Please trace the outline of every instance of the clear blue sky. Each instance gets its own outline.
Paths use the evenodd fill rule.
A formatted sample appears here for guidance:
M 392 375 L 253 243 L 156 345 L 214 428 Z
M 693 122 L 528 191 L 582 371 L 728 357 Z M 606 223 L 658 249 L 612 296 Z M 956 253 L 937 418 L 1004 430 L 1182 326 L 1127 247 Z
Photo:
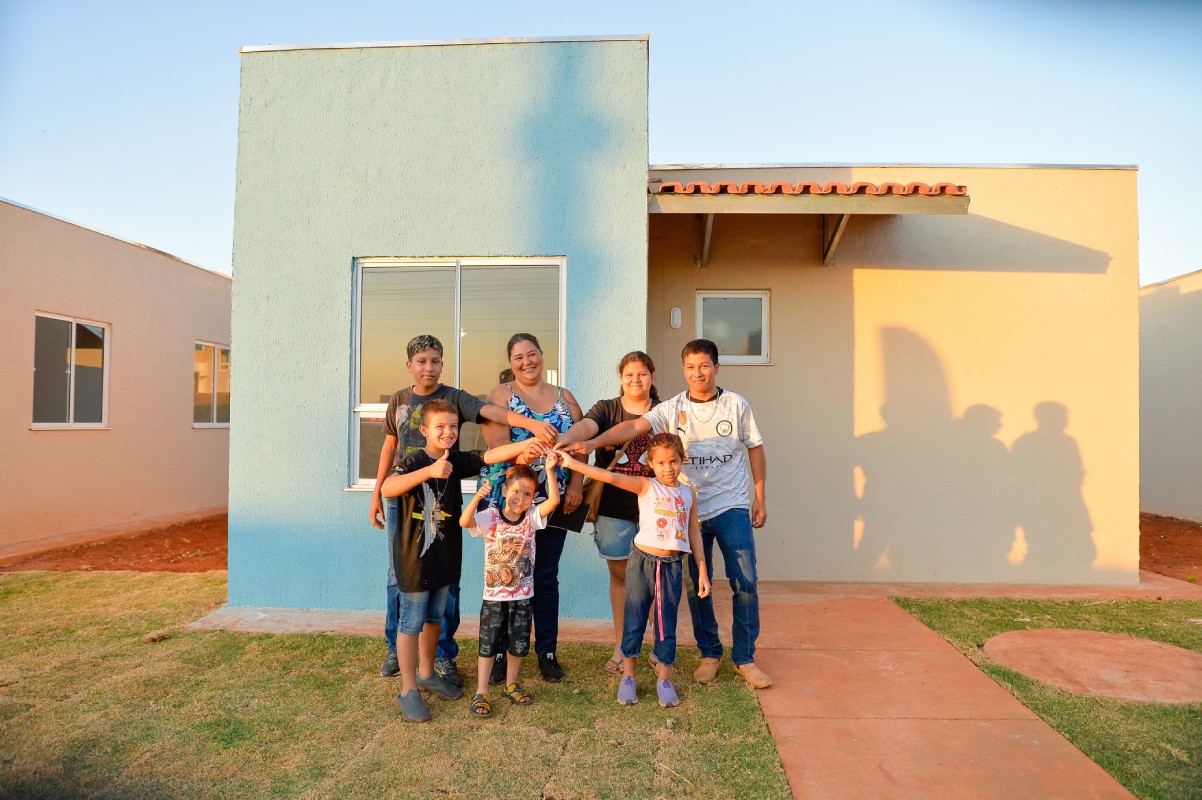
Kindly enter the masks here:
M 1142 284 L 1202 268 L 1202 192 L 1202 2 L 1043 0 L 996 2 L 906 2 L 871 0 L 768 2 L 421 2 L 211 0 L 199 3 L 80 0 L 0 0 L 0 196 L 126 239 L 137 240 L 211 269 L 230 272 L 240 46 L 265 44 L 650 33 L 650 162 L 1074 163 L 1139 164 Z

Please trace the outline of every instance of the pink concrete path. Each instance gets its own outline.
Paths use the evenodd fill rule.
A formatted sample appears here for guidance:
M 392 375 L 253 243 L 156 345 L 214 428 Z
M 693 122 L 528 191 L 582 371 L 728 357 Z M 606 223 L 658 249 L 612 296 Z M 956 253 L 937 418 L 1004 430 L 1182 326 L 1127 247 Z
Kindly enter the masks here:
M 1138 585 L 1127 587 L 1088 587 L 801 583 L 761 583 L 761 631 L 756 659 L 776 683 L 757 695 L 795 797 L 808 799 L 860 798 L 972 798 L 976 800 L 1027 798 L 1130 798 L 1134 796 L 941 638 L 893 603 L 889 597 L 1017 597 L 1043 599 L 1202 599 L 1202 587 L 1144 572 Z M 380 635 L 383 614 L 375 612 L 329 612 L 225 608 L 193 624 L 193 628 L 266 632 L 311 631 Z M 563 620 L 559 637 L 566 641 L 610 643 L 613 630 L 609 621 Z M 719 580 L 714 593 L 724 642 L 729 643 L 730 593 Z M 693 642 L 686 608 L 677 627 L 682 646 Z M 475 618 L 465 616 L 459 636 L 475 636 Z

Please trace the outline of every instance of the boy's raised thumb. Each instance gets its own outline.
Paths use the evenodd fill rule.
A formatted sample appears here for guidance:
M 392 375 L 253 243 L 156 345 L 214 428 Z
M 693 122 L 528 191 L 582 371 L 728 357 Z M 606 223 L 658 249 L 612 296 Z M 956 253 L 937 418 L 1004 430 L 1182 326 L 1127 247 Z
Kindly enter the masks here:
M 439 458 L 438 460 L 447 460 L 449 457 L 449 450 L 444 450 L 442 454 Z

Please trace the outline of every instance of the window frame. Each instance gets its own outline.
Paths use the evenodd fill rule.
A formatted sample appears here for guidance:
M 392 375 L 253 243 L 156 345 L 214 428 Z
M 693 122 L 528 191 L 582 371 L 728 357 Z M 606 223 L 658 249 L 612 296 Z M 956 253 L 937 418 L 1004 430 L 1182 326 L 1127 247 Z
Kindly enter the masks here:
M 771 365 L 770 328 L 770 290 L 697 290 L 695 310 L 696 338 L 704 338 L 704 300 L 711 298 L 723 299 L 756 298 L 761 299 L 761 323 L 762 329 L 761 350 L 759 354 L 747 355 L 719 354 L 720 365 L 747 365 L 756 366 Z
M 368 270 L 381 268 L 445 266 L 455 268 L 455 292 L 454 329 L 462 333 L 462 272 L 464 267 L 493 266 L 558 267 L 558 350 L 557 377 L 565 374 L 566 357 L 567 257 L 484 257 L 440 258 L 362 257 L 353 259 L 352 315 L 351 380 L 349 402 L 349 442 L 346 490 L 351 491 L 373 491 L 376 477 L 365 479 L 357 474 L 360 461 L 360 426 L 363 420 L 383 422 L 388 403 L 362 403 L 359 394 L 361 387 L 361 327 L 363 275 Z M 456 356 L 454 376 L 443 375 L 443 385 L 459 386 L 463 360 Z M 474 480 L 463 481 L 464 491 L 474 491 Z
M 199 345 L 213 348 L 212 366 L 213 370 L 213 388 L 210 398 L 210 416 L 212 421 L 205 423 L 192 421 L 192 428 L 197 429 L 227 429 L 231 426 L 229 422 L 216 422 L 217 410 L 217 393 L 218 383 L 217 379 L 218 357 L 221 350 L 230 351 L 230 360 L 232 369 L 232 349 L 230 345 L 206 340 L 196 339 L 193 343 L 193 353 L 195 359 L 195 347 Z
M 30 430 L 109 430 L 109 392 L 112 324 L 92 319 L 42 311 L 35 311 L 34 356 L 36 369 L 37 335 L 36 330 L 38 317 L 61 320 L 71 323 L 70 332 L 70 377 L 68 383 L 68 422 L 32 422 L 33 409 L 36 405 L 36 398 L 32 396 Z M 101 421 L 80 423 L 74 422 L 75 410 L 76 329 L 77 324 L 98 327 L 104 330 L 102 360 Z

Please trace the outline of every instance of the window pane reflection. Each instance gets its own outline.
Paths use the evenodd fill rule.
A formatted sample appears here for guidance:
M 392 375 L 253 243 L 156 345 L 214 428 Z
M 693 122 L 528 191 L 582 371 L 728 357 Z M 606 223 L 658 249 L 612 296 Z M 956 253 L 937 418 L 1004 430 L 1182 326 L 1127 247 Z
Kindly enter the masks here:
M 196 344 L 194 348 L 194 390 L 193 423 L 212 423 L 212 418 L 213 364 L 212 347 L 200 344 Z
M 75 329 L 74 419 L 74 423 L 103 423 L 104 327 L 76 323 Z
M 703 299 L 702 326 L 702 336 L 716 342 L 720 355 L 761 355 L 763 339 L 762 320 L 762 298 L 731 297 L 727 298 L 707 297 Z
M 70 352 L 71 322 L 63 320 L 37 316 L 35 320 L 35 331 L 33 423 L 64 423 L 69 421 Z
M 359 469 L 358 474 L 361 480 L 375 481 L 381 450 L 384 443 L 385 435 L 382 429 L 383 416 L 373 417 L 361 416 L 359 427 Z
M 412 383 L 404 365 L 407 359 L 406 346 L 409 340 L 420 334 L 432 334 L 444 344 L 444 382 L 450 382 L 454 374 L 454 301 L 455 269 L 453 265 L 416 266 L 364 269 L 362 276 L 359 403 L 386 403 L 395 391 Z
M 465 266 L 462 273 L 461 348 L 463 363 L 460 388 L 477 395 L 484 395 L 499 382 L 500 373 L 509 367 L 506 345 L 513 333 L 527 332 L 537 336 L 543 351 L 545 370 L 558 370 L 559 352 L 559 274 L 557 266 L 488 266 Z
M 215 421 L 219 423 L 229 423 L 230 419 L 230 349 L 222 348 L 217 351 L 216 411 Z

